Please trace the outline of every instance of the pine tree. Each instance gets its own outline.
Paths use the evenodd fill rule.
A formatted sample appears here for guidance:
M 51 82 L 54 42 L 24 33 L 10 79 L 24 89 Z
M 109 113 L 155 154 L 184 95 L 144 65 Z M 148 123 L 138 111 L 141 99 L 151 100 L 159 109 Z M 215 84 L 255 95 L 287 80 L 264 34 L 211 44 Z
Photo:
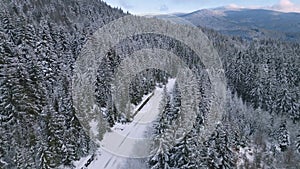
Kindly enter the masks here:
M 211 168 L 222 168 L 229 169 L 233 167 L 234 167 L 235 162 L 235 158 L 233 153 L 231 149 L 230 150 L 230 145 L 228 139 L 227 134 L 222 128 L 220 125 L 218 125 L 215 132 L 209 142 L 210 146 L 208 154 L 209 156 L 208 162 L 208 166 Z
M 300 134 L 298 134 L 297 136 L 296 147 L 299 154 L 300 152 Z
M 110 21 L 114 18 L 122 16 L 122 11 L 117 10 L 113 12 L 111 8 L 95 1 L 91 1 L 103 10 L 92 11 L 87 9 L 89 7 L 77 2 L 72 3 L 66 2 L 62 2 L 37 3 L 29 1 L 11 2 L 1 2 L 0 23 L 0 127 L 0 166 L 6 168 L 52 168 L 61 164 L 69 164 L 74 160 L 90 152 L 91 147 L 89 137 L 85 134 L 76 117 L 73 109 L 70 84 L 72 73 L 72 66 L 80 50 L 86 39 L 86 36 L 95 30 L 101 25 Z M 76 15 L 65 10 L 71 6 L 82 11 L 75 10 Z M 61 6 L 57 12 L 49 11 L 48 4 L 55 8 Z M 85 14 L 84 10 L 90 12 Z M 82 18 L 89 18 L 83 21 Z M 78 18 L 82 23 L 77 22 Z M 109 12 L 112 16 L 107 16 Z
M 286 151 L 290 143 L 289 140 L 289 135 L 286 125 L 286 121 L 284 121 L 280 124 L 279 131 L 279 136 L 278 138 L 279 146 L 281 150 L 282 151 Z
M 169 153 L 170 147 L 170 135 L 169 135 L 165 132 L 156 135 L 154 139 L 154 145 L 156 145 L 159 147 L 155 147 L 152 157 L 150 157 L 149 164 L 151 169 L 169 169 L 170 167 L 169 165 L 170 161 L 170 157 Z
M 174 155 L 173 156 L 175 163 L 174 167 L 177 168 L 196 168 L 197 158 L 197 144 L 194 139 L 190 134 L 186 134 L 180 141 L 178 144 L 176 144 L 172 151 L 173 151 Z
M 171 105 L 170 115 L 169 115 L 171 119 L 171 122 L 175 121 L 178 117 L 180 111 L 181 103 L 181 96 L 178 85 L 176 82 L 173 88 L 171 96 L 172 96 L 171 104 L 170 107 Z

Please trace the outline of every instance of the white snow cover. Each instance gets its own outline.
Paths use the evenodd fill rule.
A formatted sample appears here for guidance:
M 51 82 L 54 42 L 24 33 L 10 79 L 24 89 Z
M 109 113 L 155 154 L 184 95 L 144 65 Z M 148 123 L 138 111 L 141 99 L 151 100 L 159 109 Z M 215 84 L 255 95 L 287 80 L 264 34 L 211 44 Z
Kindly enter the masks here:
M 118 123 L 113 127 L 111 132 L 105 133 L 104 137 L 100 144 L 101 146 L 97 151 L 95 155 L 94 160 L 88 165 L 87 169 L 118 169 L 122 168 L 126 165 L 128 158 L 146 157 L 149 153 L 150 145 L 150 140 L 147 136 L 147 131 L 151 128 L 159 113 L 159 108 L 160 102 L 162 98 L 163 92 L 163 88 L 156 87 L 154 91 L 154 95 L 150 99 L 146 105 L 140 110 L 134 118 L 132 122 L 124 124 Z M 84 166 L 91 157 L 91 155 L 80 160 L 73 163 L 77 169 L 85 168 Z M 166 85 L 168 93 L 171 91 L 175 83 L 175 79 L 170 79 Z M 143 99 L 147 99 L 148 95 L 143 97 Z M 92 127 L 95 122 L 91 122 Z M 135 109 L 136 109 L 140 106 L 138 105 Z

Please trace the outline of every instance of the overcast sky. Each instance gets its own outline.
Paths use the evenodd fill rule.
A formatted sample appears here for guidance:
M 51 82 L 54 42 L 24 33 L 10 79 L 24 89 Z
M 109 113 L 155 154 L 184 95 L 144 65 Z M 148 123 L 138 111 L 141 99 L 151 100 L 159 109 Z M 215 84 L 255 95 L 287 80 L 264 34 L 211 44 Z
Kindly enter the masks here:
M 122 8 L 125 12 L 128 11 L 133 14 L 141 15 L 146 14 L 161 14 L 179 12 L 190 12 L 201 9 L 206 8 L 213 8 L 222 6 L 226 6 L 234 8 L 259 8 L 276 10 L 286 12 L 300 12 L 300 0 L 103 0 L 113 7 L 118 7 Z

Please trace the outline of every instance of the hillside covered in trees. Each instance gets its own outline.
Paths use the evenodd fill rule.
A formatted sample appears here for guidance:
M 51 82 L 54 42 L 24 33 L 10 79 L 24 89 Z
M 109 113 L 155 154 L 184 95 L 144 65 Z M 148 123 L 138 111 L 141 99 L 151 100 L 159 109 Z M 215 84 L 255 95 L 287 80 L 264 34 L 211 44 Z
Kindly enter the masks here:
M 300 168 L 300 44 L 291 42 L 283 42 L 270 39 L 250 40 L 222 35 L 210 29 L 199 28 L 206 34 L 219 54 L 224 68 L 228 87 L 227 91 L 226 106 L 222 120 L 208 140 L 202 140 L 198 137 L 202 130 L 210 103 L 210 96 L 204 92 L 210 85 L 207 73 L 196 58 L 195 53 L 182 43 L 164 35 L 146 33 L 129 37 L 110 50 L 99 66 L 95 94 L 98 104 L 104 111 L 103 116 L 105 121 L 101 131 L 106 132 L 118 122 L 125 120 L 129 123 L 131 119 L 116 111 L 111 97 L 111 83 L 116 69 L 122 60 L 135 51 L 145 48 L 157 48 L 167 50 L 181 57 L 194 70 L 201 81 L 194 85 L 199 89 L 199 93 L 193 93 L 190 97 L 202 97 L 202 102 L 192 108 L 197 109 L 197 117 L 190 132 L 169 138 L 177 131 L 176 125 L 180 126 L 181 103 L 184 101 L 176 84 L 171 93 L 164 92 L 161 111 L 153 130 L 153 155 L 147 159 L 148 168 L 289 168 Z M 19 1 L 13 0 L 0 3 L 0 157 L 0 168 L 8 169 L 13 168 L 53 168 L 74 167 L 72 162 L 96 151 L 97 146 L 84 130 L 75 114 L 72 98 L 72 80 L 74 64 L 84 44 L 95 31 L 106 24 L 128 14 L 119 9 L 112 8 L 100 0 L 49 1 L 43 0 L 33 0 Z M 148 69 L 137 74 L 130 84 L 130 103 L 136 105 L 141 102 L 143 96 L 152 92 L 157 84 L 163 85 L 173 76 L 159 69 Z
M 56 168 L 62 164 L 69 165 L 75 160 L 94 151 L 95 147 L 83 130 L 75 115 L 71 95 L 71 89 L 72 67 L 76 58 L 88 36 L 100 27 L 109 22 L 124 15 L 121 10 L 111 8 L 103 2 L 97 0 L 93 1 L 59 1 L 30 0 L 28 1 L 1 1 L 0 6 L 1 11 L 0 16 L 1 20 L 0 29 L 1 42 L 0 53 L 0 95 L 1 99 L 0 112 L 0 168 Z
M 204 143 L 198 136 L 204 121 L 203 116 L 196 120 L 196 123 L 192 131 L 183 137 L 165 137 L 168 135 L 172 135 L 177 129 L 171 124 L 176 123 L 178 116 L 180 101 L 173 98 L 180 98 L 180 93 L 176 92 L 174 93 L 166 94 L 165 106 L 155 128 L 153 143 L 159 147 L 154 146 L 155 154 L 148 160 L 151 168 L 299 168 L 299 99 L 299 53 L 299 44 L 295 43 L 281 42 L 270 39 L 265 39 L 257 41 L 250 41 L 244 40 L 238 37 L 226 37 L 212 30 L 201 28 L 212 41 L 220 56 L 223 62 L 228 85 L 226 104 L 222 123 L 218 125 L 213 134 Z M 169 144 L 171 142 L 175 143 L 174 147 Z

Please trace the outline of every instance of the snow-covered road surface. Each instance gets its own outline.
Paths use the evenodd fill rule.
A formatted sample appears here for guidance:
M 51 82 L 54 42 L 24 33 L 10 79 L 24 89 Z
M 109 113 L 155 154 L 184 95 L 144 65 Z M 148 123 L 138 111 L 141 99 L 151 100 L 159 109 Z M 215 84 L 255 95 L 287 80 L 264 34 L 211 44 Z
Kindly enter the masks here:
M 156 118 L 159 113 L 159 106 L 162 95 L 163 90 L 161 88 L 157 88 L 154 92 L 154 94 L 149 101 L 137 114 L 134 118 L 133 122 L 125 124 L 117 124 L 113 127 L 112 132 L 105 133 L 103 140 L 101 141 L 101 145 L 102 149 L 118 156 L 135 158 L 146 157 L 149 155 L 148 148 L 149 142 L 149 138 L 145 138 L 145 133 L 149 127 L 151 127 L 152 123 Z M 139 144 L 141 149 L 137 153 L 136 149 Z
M 146 105 L 138 112 L 131 123 L 123 124 L 118 123 L 113 127 L 111 132 L 107 132 L 101 142 L 101 146 L 96 153 L 93 161 L 89 164 L 88 169 L 119 169 L 124 168 L 130 158 L 144 158 L 149 155 L 150 147 L 150 143 L 151 139 L 147 133 L 152 126 L 153 128 L 153 123 L 156 119 L 159 113 L 159 108 L 160 102 L 162 98 L 163 93 L 163 89 L 157 87 L 154 91 L 154 95 L 150 99 Z M 91 156 L 84 158 L 79 161 L 75 162 L 76 168 L 81 169 L 84 165 Z M 175 79 L 170 79 L 167 85 L 168 92 L 174 85 Z

